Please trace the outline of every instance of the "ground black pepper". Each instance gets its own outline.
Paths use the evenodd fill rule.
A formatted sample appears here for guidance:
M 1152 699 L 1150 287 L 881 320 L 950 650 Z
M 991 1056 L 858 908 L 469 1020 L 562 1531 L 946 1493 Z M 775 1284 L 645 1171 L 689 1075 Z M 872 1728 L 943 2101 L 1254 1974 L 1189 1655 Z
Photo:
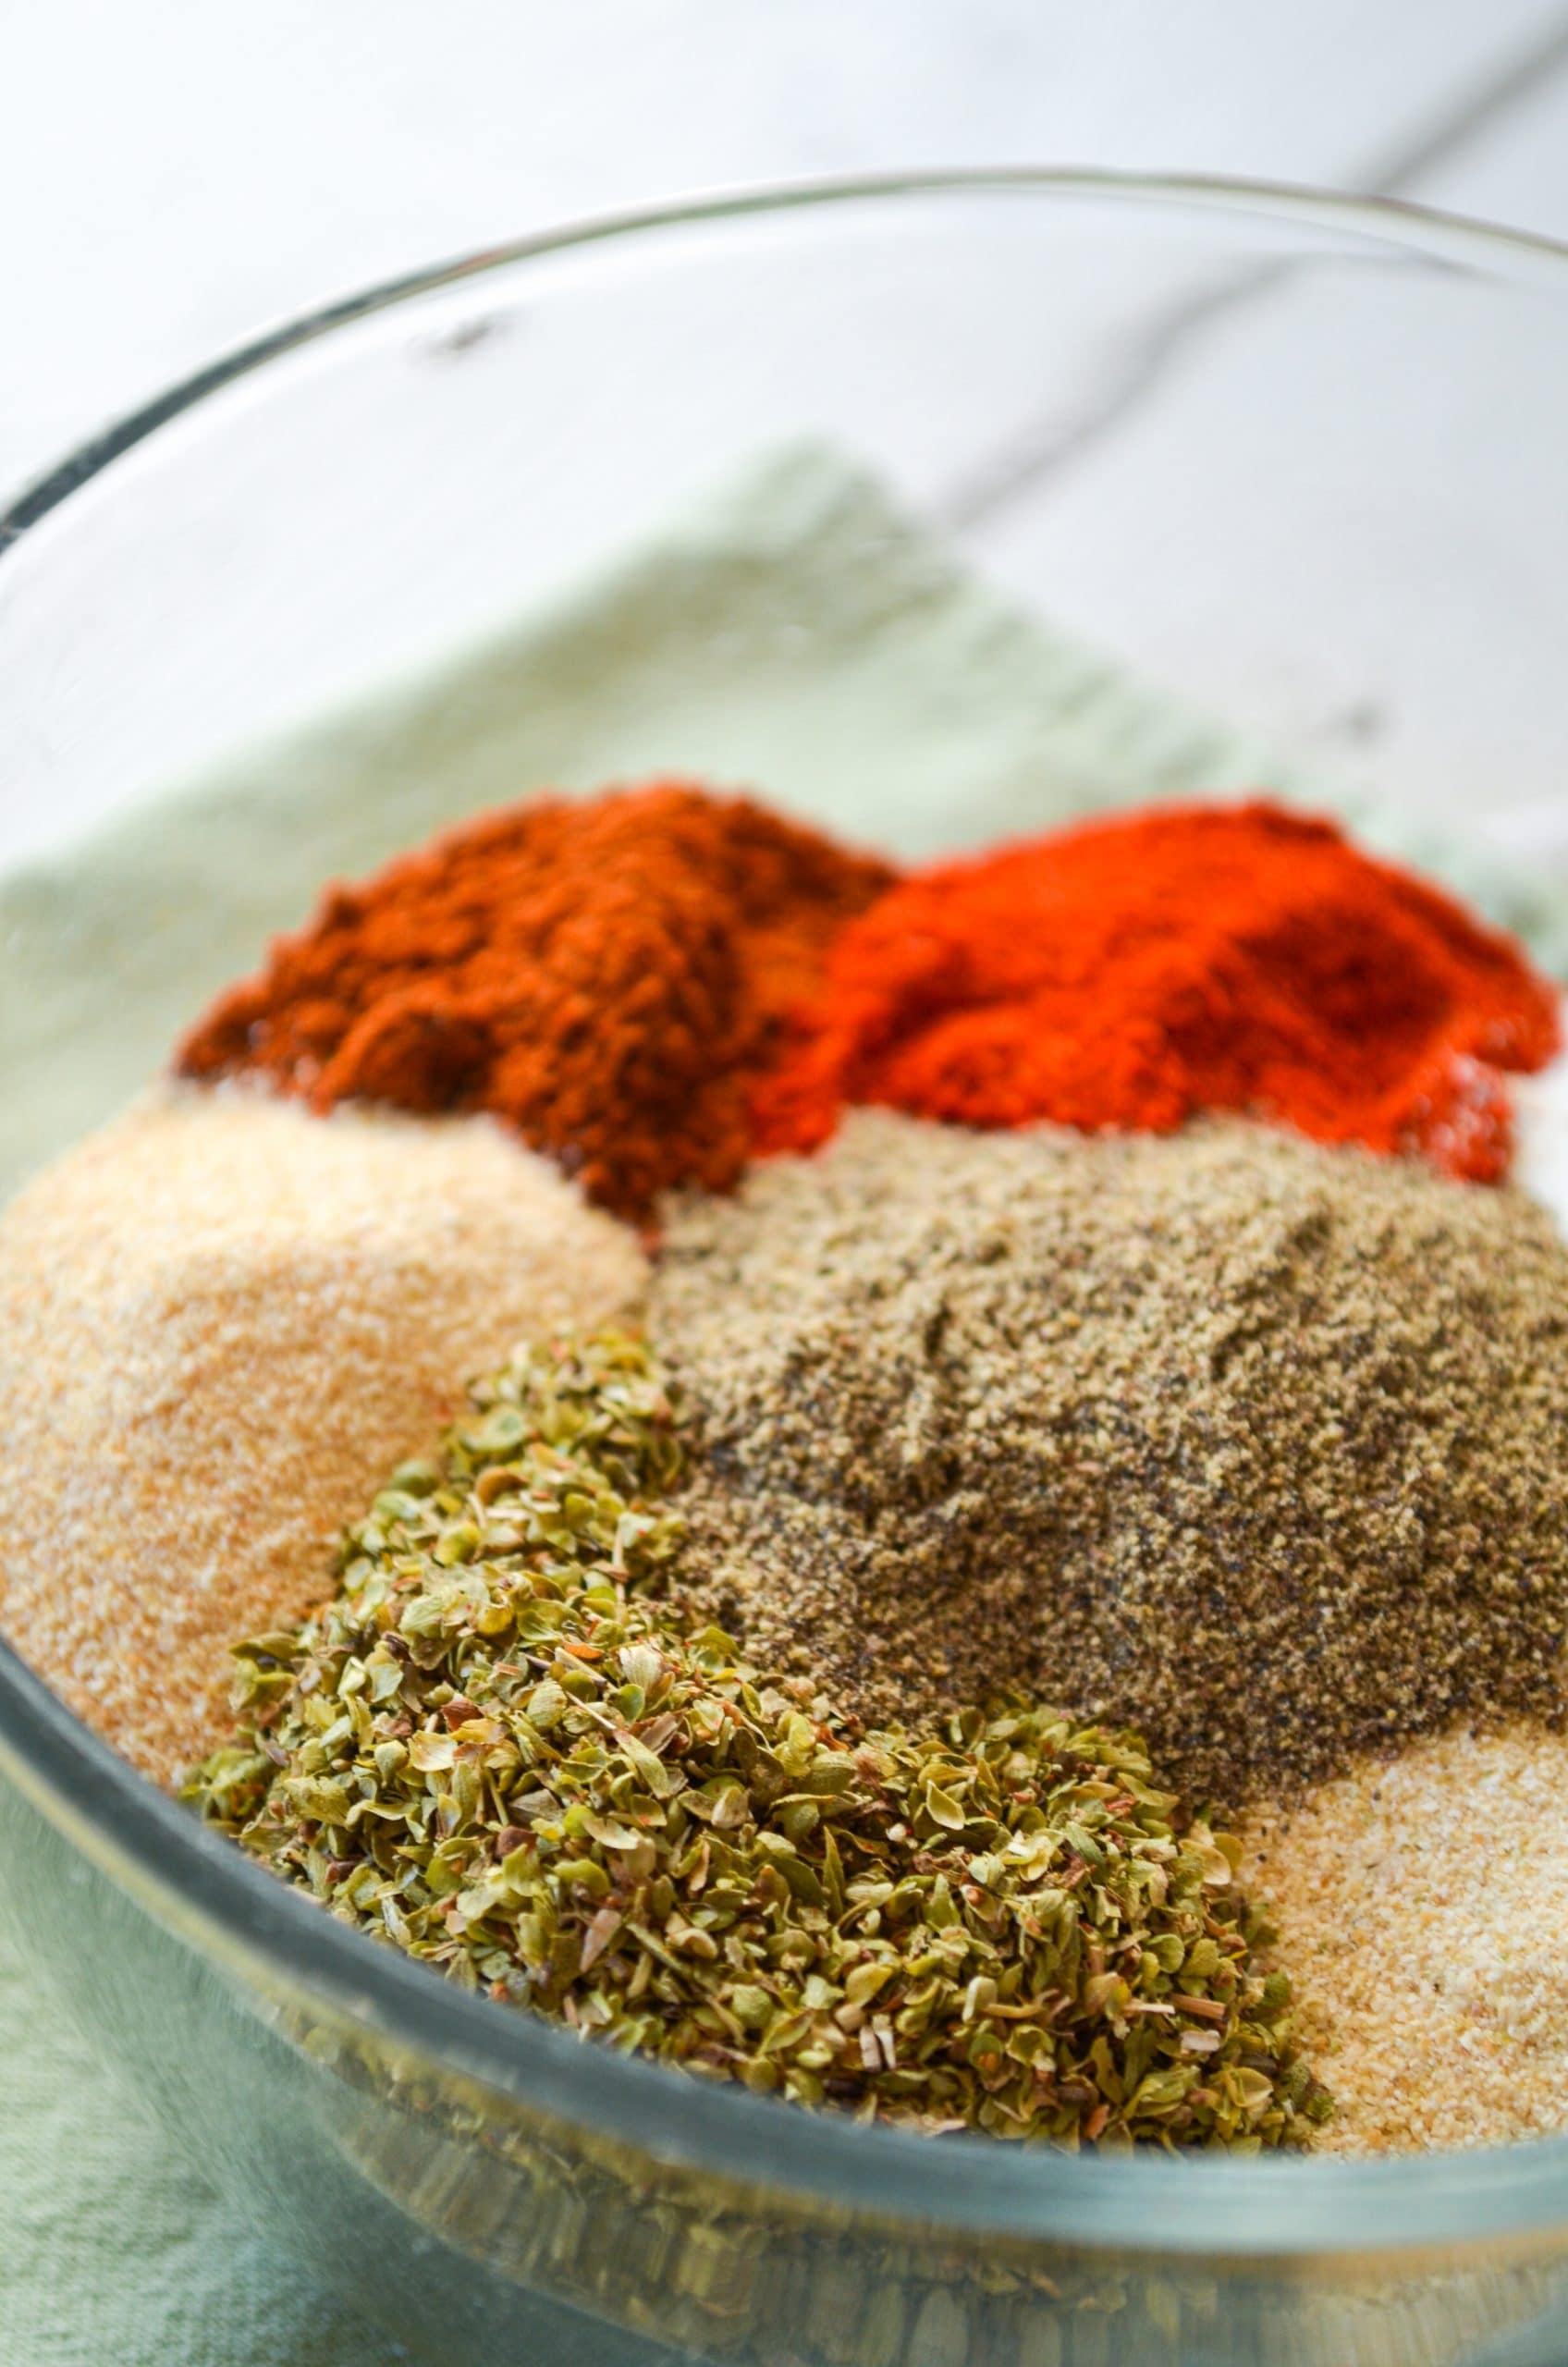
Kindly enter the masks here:
M 1089 1714 L 1134 1721 L 1174 1781 L 1228 1802 L 1302 1784 L 1472 1709 L 1559 1715 L 1568 1587 L 1568 1257 L 1546 1215 L 1521 1195 L 1453 1184 L 1412 1165 L 1229 1122 L 1167 1139 L 975 1134 L 866 1111 L 814 1160 L 782 1159 L 755 1171 L 735 1200 L 674 1202 L 650 1306 L 653 1340 L 697 1408 L 684 1586 L 758 1652 L 808 1671 L 867 1716 L 913 1715 L 1014 1682 Z

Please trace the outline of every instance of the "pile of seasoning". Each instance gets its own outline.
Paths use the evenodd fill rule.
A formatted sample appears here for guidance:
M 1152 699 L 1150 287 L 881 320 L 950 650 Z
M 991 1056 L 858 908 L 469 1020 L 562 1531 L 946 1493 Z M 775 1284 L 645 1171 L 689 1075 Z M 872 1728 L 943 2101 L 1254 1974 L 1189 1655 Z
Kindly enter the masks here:
M 781 1020 L 815 987 L 832 937 L 890 880 L 889 869 L 743 800 L 717 798 L 690 784 L 666 783 L 583 801 L 544 798 L 494 814 L 390 865 L 361 887 L 331 889 L 309 927 L 275 946 L 263 975 L 226 993 L 183 1042 L 178 1065 L 192 1079 L 259 1073 L 323 1112 L 348 1099 L 378 1101 L 417 1112 L 486 1110 L 560 1162 L 596 1200 L 626 1215 L 641 1214 L 659 1189 L 680 1181 L 723 1190 L 736 1180 L 748 1152 L 745 1080 L 776 1054 Z
M 1169 805 L 904 875 L 742 800 L 668 782 L 497 813 L 325 898 L 314 918 L 190 1030 L 173 1087 L 55 1164 L 0 1220 L 0 1408 L 11 1451 L 0 1624 L 73 1707 L 157 1777 L 211 1749 L 237 1635 L 241 1730 L 193 1779 L 206 1813 L 336 1914 L 459 1981 L 619 2045 L 867 2116 L 1080 2141 L 1252 2146 L 1305 2142 L 1328 2109 L 1291 2035 L 1287 1977 L 1301 1976 L 1312 2055 L 1348 2100 L 1333 2140 L 1358 2149 L 1509 2137 L 1568 2122 L 1568 2001 L 1533 1917 L 1568 1879 L 1562 1676 L 1568 1624 L 1568 1257 L 1545 1214 L 1508 1187 L 1511 1074 L 1542 1067 L 1559 1049 L 1557 994 L 1513 946 L 1423 883 L 1271 803 Z M 1498 1862 L 1530 1842 L 1538 1893 Z M 1280 1900 L 1277 1952 L 1246 1895 Z M 634 1321 L 652 1347 L 592 1327 Z
M 733 1198 L 675 1205 L 650 1290 L 650 1332 L 695 1406 L 688 1587 L 754 1654 L 804 1671 L 867 1715 L 913 1714 L 1003 1682 L 1142 1727 L 1156 1760 L 1185 1791 L 1231 1802 L 1309 1781 L 1472 1711 L 1562 1714 L 1560 1658 L 1568 1634 L 1568 1256 L 1546 1214 L 1518 1194 L 1459 1185 L 1423 1167 L 1219 1121 L 1176 1137 L 966 1133 L 879 1112 L 860 1112 L 817 1157 L 760 1166 Z
M 484 1385 L 431 1460 L 401 1466 L 344 1542 L 339 1592 L 300 1629 L 261 1637 L 239 1652 L 245 1733 L 196 1772 L 189 1795 L 249 1849 L 349 1920 L 498 2000 L 532 2005 L 606 2042 L 787 2097 L 937 2131 L 973 2126 L 1004 2136 L 1256 2148 L 1300 2140 L 1330 2107 L 1289 2041 L 1289 1981 L 1254 1963 L 1262 1927 L 1233 1883 L 1237 1849 L 1156 1786 L 1140 1742 L 1017 1700 L 951 1713 L 924 1735 L 847 1724 L 810 1683 L 751 1668 L 719 1630 L 692 1625 L 645 1589 L 677 1565 L 682 1526 L 668 1495 L 682 1461 L 676 1410 L 644 1347 L 607 1333 L 521 1354 Z
M 1280 1935 L 1277 1956 L 1292 1977 L 1303 2042 L 1336 2099 L 1323 2140 L 1331 2149 L 1360 2153 L 1500 2143 L 1568 2130 L 1568 1967 L 1562 1938 L 1568 1922 L 1568 1737 L 1523 1722 L 1482 1733 L 1461 1726 L 1415 1744 L 1392 1760 L 1366 1759 L 1303 1800 L 1256 1802 L 1245 1818 L 1243 1879 L 1268 1899 Z
M 578 802 L 547 798 L 486 816 L 357 886 L 331 889 L 311 926 L 276 946 L 263 974 L 223 996 L 183 1042 L 179 1066 L 194 1079 L 258 1073 L 320 1110 L 360 1098 L 422 1112 L 488 1110 L 579 1178 L 592 1198 L 633 1218 L 673 1185 L 728 1190 L 751 1155 L 814 1147 L 857 1102 L 992 1129 L 1051 1121 L 1086 1130 L 1170 1131 L 1201 1110 L 1245 1110 L 1322 1139 L 1419 1153 L 1452 1173 L 1493 1181 L 1507 1171 L 1513 1138 L 1505 1072 L 1539 1068 L 1559 1048 L 1557 996 L 1515 947 L 1417 878 L 1354 850 L 1334 825 L 1265 803 L 1164 806 L 904 876 L 743 801 L 668 782 Z
M 222 1729 L 236 1636 L 298 1615 L 317 1599 L 336 1539 L 390 1463 L 451 1418 L 468 1376 L 540 1324 L 606 1321 L 638 1299 L 646 1262 L 626 1230 L 587 1206 L 556 1171 L 483 1119 L 431 1124 L 345 1110 L 327 1122 L 250 1090 L 153 1097 L 58 1160 L 11 1203 L 0 1223 L 0 1425 L 7 1442 L 0 1627 L 65 1700 L 151 1776 L 170 1779 Z
M 1556 989 L 1532 971 L 1519 948 L 1412 875 L 1354 850 L 1335 825 L 1256 801 L 1243 805 L 1169 806 L 1086 825 L 909 877 L 839 935 L 817 1000 L 798 1018 L 793 1054 L 756 1096 L 760 1147 L 810 1148 L 828 1135 L 843 1106 L 870 1102 L 986 1129 L 1049 1121 L 1087 1130 L 1171 1131 L 1200 1110 L 1246 1111 L 1324 1140 L 1422 1155 L 1452 1174 L 1496 1181 L 1512 1152 L 1511 1110 L 1501 1072 L 1539 1068 L 1560 1046 Z

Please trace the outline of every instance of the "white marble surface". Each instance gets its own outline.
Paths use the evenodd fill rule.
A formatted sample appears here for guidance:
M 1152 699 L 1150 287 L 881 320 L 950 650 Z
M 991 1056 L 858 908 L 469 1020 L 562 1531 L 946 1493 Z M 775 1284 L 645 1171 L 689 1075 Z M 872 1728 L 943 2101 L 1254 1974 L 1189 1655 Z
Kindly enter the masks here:
M 0 0 L 0 488 L 26 479 L 87 430 L 257 327 L 415 263 L 571 215 L 723 184 L 916 163 L 1025 161 L 1214 170 L 1372 188 L 1436 138 L 1445 152 L 1408 178 L 1406 193 L 1568 237 L 1568 9 L 1554 0 L 1354 0 L 1262 9 L 1249 0 L 467 0 L 443 10 L 418 0 L 283 0 L 245 12 L 187 0 L 111 8 L 102 0 Z M 1518 73 L 1525 87 L 1487 116 L 1488 93 Z
M 571 217 L 717 187 L 916 164 L 1037 162 L 1250 175 L 1397 193 L 1568 239 L 1568 0 L 1333 0 L 1274 10 L 1241 0 L 470 0 L 445 11 L 415 0 L 280 0 L 248 13 L 182 0 L 114 10 L 99 0 L 0 0 L 0 496 L 26 482 L 94 428 L 259 329 L 406 267 Z M 1268 305 L 1249 309 L 1234 350 L 1233 434 L 1259 437 L 1258 473 L 1280 490 L 1259 546 L 1258 595 L 1237 620 L 1232 534 L 1209 537 L 1170 504 L 1189 447 L 1231 432 L 1219 374 L 1209 366 L 1200 421 L 1179 373 L 1051 487 L 1048 537 L 1023 496 L 971 540 L 972 555 L 1063 619 L 1243 719 L 1251 700 L 1305 752 L 1366 758 L 1451 808 L 1473 800 L 1476 751 L 1449 730 L 1436 692 L 1460 669 L 1522 686 L 1498 735 L 1487 823 L 1509 846 L 1568 864 L 1568 801 L 1557 789 L 1567 705 L 1546 698 L 1568 613 L 1568 567 L 1470 568 L 1441 605 L 1426 597 L 1421 541 L 1398 533 L 1351 583 L 1354 622 L 1327 652 L 1317 625 L 1349 580 L 1339 546 L 1320 533 L 1264 446 L 1296 421 L 1315 434 L 1333 386 L 1305 383 Z M 1568 550 L 1568 439 L 1496 428 L 1511 355 L 1480 340 L 1439 399 L 1477 420 L 1476 508 L 1489 521 L 1534 472 Z M 1121 556 L 1155 515 L 1194 546 L 1190 593 L 1177 608 Z M 0 788 L 0 860 L 37 840 L 48 803 L 9 760 Z M 1432 477 L 1414 444 L 1390 454 L 1390 515 Z M 1513 382 L 1538 390 L 1549 372 L 1519 366 Z

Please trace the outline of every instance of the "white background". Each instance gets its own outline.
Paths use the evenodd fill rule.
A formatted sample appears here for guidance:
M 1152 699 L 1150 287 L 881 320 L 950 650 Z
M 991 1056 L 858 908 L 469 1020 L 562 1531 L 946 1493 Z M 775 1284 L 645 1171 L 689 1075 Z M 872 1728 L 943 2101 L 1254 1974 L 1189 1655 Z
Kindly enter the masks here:
M 270 0 L 246 10 L 208 0 L 0 0 L 0 491 L 25 481 L 91 428 L 259 327 L 386 274 L 567 216 L 728 184 L 910 163 L 1042 162 L 1215 170 L 1372 190 L 1396 179 L 1404 194 L 1568 238 L 1568 8 L 1562 0 Z

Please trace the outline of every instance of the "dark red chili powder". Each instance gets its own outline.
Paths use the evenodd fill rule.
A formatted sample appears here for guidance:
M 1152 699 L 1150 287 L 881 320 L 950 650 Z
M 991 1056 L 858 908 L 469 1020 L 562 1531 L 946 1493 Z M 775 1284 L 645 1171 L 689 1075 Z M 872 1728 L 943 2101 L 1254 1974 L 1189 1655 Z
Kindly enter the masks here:
M 1250 1112 L 1324 1141 L 1355 1141 L 1387 1152 L 1416 1151 L 1454 1175 L 1493 1181 L 1505 1172 L 1512 1151 L 1512 1108 L 1501 1073 L 1541 1067 L 1561 1044 L 1557 992 L 1514 944 L 1408 873 L 1355 851 L 1334 824 L 1257 803 L 1165 805 L 908 875 L 846 926 L 834 945 L 821 988 L 797 1018 L 791 1050 L 753 1098 L 754 1148 L 765 1153 L 820 1144 L 847 1103 L 868 1102 L 985 1129 L 1049 1121 L 1084 1130 L 1171 1131 L 1201 1109 Z
M 815 988 L 830 941 L 894 877 L 890 869 L 741 798 L 720 798 L 685 782 L 665 782 L 582 801 L 549 797 L 492 814 L 396 862 L 360 885 L 333 887 L 304 930 L 276 941 L 263 974 L 224 994 L 181 1044 L 178 1066 L 195 1078 L 259 1072 L 322 1110 L 358 1098 L 423 1112 L 487 1110 L 579 1177 L 589 1195 L 623 1214 L 640 1215 L 662 1188 L 682 1183 L 722 1190 L 736 1180 L 748 1152 L 747 1085 L 777 1051 L 781 1016 Z

